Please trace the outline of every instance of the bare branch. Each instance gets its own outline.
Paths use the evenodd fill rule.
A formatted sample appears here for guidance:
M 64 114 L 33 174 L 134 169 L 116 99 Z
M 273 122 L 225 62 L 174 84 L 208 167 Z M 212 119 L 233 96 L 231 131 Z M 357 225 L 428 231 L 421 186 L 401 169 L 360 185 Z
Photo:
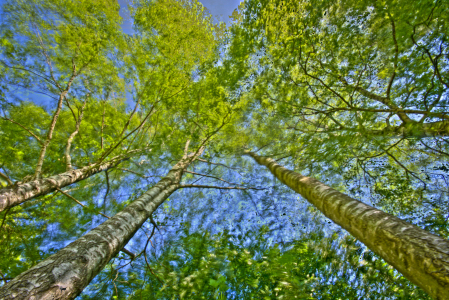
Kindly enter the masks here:
M 109 193 L 110 189 L 110 185 L 109 180 L 108 170 L 105 171 L 106 183 L 107 186 L 103 201 L 103 211 L 105 214 L 106 210 L 106 203 L 107 197 Z
M 217 178 L 219 177 L 203 174 L 202 174 L 190 171 L 186 171 L 184 172 L 200 176 L 211 178 L 222 181 L 229 184 L 233 185 L 237 185 L 238 184 L 228 182 L 228 181 L 221 179 L 223 178 Z
M 195 159 L 198 160 L 198 161 L 214 165 L 222 166 L 233 170 L 237 170 L 240 168 L 230 167 L 229 166 L 219 163 L 214 163 L 203 159 L 197 158 Z
M 218 186 L 200 185 L 187 184 L 185 185 L 180 185 L 179 188 L 209 188 L 220 189 L 224 189 L 231 190 L 229 189 L 246 190 L 250 190 L 248 189 L 257 190 L 265 190 L 266 188 L 245 187 L 222 187 Z
M 72 196 L 62 190 L 57 187 L 55 187 L 55 189 L 75 202 L 85 208 L 87 208 L 86 206 Z M 100 212 L 94 212 L 101 215 L 102 215 L 102 216 L 107 218 L 109 219 L 110 217 Z
M 44 160 L 47 148 L 51 141 L 58 117 L 62 108 L 62 104 L 64 99 L 68 93 L 75 77 L 77 76 L 76 71 L 76 66 L 74 63 L 72 66 L 72 75 L 70 78 L 64 91 L 61 92 L 57 106 L 57 108 L 53 116 L 52 121 L 49 128 L 45 142 L 43 143 L 36 168 L 34 176 L 37 179 L 41 177 L 42 167 Z
M 87 97 L 90 95 L 87 95 L 82 107 L 80 111 L 80 115 L 79 116 L 77 121 L 76 119 L 75 131 L 69 136 L 65 152 L 66 164 L 66 170 L 69 171 L 72 169 L 70 152 L 71 146 L 71 144 L 73 140 L 78 133 L 80 128 L 81 120 L 82 122 L 85 107 L 87 102 Z

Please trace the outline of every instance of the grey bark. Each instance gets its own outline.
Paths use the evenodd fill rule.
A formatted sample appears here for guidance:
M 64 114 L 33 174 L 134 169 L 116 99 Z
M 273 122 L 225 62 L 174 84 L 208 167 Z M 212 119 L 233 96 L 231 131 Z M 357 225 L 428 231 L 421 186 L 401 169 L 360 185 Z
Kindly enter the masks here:
M 356 238 L 394 267 L 408 279 L 436 299 L 449 299 L 449 241 L 426 231 L 418 227 L 363 203 L 335 190 L 328 186 L 312 178 L 304 176 L 280 166 L 273 159 L 259 156 L 251 152 L 246 153 L 254 158 L 256 162 L 267 167 L 279 180 L 304 197 L 327 217 L 348 231 Z
M 78 133 L 80 128 L 81 122 L 83 118 L 84 110 L 87 103 L 87 96 L 84 102 L 80 111 L 80 114 L 76 122 L 75 127 L 75 131 L 69 136 L 65 152 L 66 162 L 66 171 L 68 171 L 72 170 L 71 158 L 70 154 L 72 141 Z
M 72 83 L 76 75 L 75 72 L 75 68 L 74 68 L 72 77 L 70 79 L 65 90 L 61 92 L 61 93 L 59 97 L 57 108 L 54 115 L 53 116 L 51 124 L 48 131 L 46 139 L 43 144 L 41 150 L 36 168 L 35 175 L 34 175 L 37 180 L 41 177 L 42 168 L 46 152 L 47 149 L 51 141 L 58 117 L 62 108 L 62 103 L 64 99 L 68 93 Z
M 69 171 L 42 179 L 36 179 L 32 181 L 18 184 L 1 189 L 0 190 L 0 212 L 8 208 L 13 207 L 33 198 L 47 194 L 54 191 L 58 188 L 62 188 L 87 178 L 93 175 L 108 169 L 118 164 L 122 160 L 114 160 L 114 159 L 96 166 L 88 166 L 78 169 Z
M 74 299 L 118 252 L 124 247 L 142 225 L 165 199 L 178 188 L 183 173 L 195 156 L 186 156 L 172 168 L 164 178 L 122 211 L 85 235 L 61 250 L 15 278 L 0 288 L 0 299 L 7 300 L 16 299 L 14 300 L 26 299 L 41 300 Z

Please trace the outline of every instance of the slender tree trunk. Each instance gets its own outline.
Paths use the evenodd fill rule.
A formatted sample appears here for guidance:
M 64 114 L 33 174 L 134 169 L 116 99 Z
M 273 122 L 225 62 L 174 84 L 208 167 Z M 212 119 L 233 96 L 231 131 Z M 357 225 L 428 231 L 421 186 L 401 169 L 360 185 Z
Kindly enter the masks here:
M 75 77 L 76 77 L 75 67 L 74 65 L 72 75 L 68 82 L 65 90 L 61 92 L 58 102 L 57 108 L 53 116 L 51 124 L 48 131 L 46 139 L 43 144 L 41 150 L 36 168 L 35 173 L 35 179 L 41 179 L 42 168 L 47 148 L 51 141 L 58 117 L 62 108 L 62 103 L 64 99 L 68 93 Z
M 35 197 L 44 195 L 54 191 L 58 188 L 62 188 L 87 178 L 98 173 L 109 169 L 115 166 L 124 159 L 112 160 L 96 166 L 88 166 L 78 169 L 69 171 L 42 179 L 36 179 L 30 182 L 20 183 L 13 186 L 9 186 L 0 190 L 0 212 L 8 208 L 16 206 Z
M 430 233 L 389 214 L 383 212 L 339 192 L 312 178 L 303 176 L 279 165 L 273 159 L 259 156 L 251 152 L 246 153 L 254 158 L 256 162 L 267 167 L 279 180 L 301 195 L 317 208 L 326 216 L 345 229 L 400 272 L 408 279 L 436 299 L 449 299 L 449 241 Z
M 80 128 L 81 122 L 83 118 L 84 110 L 87 103 L 87 99 L 88 95 L 85 100 L 80 111 L 80 113 L 75 126 L 75 131 L 69 136 L 65 152 L 66 162 L 66 171 L 68 171 L 72 170 L 71 158 L 70 154 L 71 146 L 73 140 L 78 133 Z
M 31 299 L 40 300 L 74 299 L 104 267 L 128 242 L 142 225 L 165 199 L 178 188 L 183 172 L 194 158 L 194 154 L 186 156 L 172 168 L 164 178 L 122 211 L 79 239 L 15 278 L 0 288 L 0 299 L 9 300 Z

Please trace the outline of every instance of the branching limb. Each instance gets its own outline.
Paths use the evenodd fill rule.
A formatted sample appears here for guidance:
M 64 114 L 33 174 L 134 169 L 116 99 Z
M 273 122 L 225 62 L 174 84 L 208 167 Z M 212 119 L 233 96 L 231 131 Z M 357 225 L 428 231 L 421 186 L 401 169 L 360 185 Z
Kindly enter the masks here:
M 235 183 L 231 183 L 227 181 L 222 179 L 223 178 L 217 178 L 219 177 L 203 174 L 190 171 L 186 171 L 184 172 L 188 173 L 204 177 L 212 178 L 218 180 L 219 180 L 232 185 L 236 185 Z
M 15 124 L 19 126 L 23 129 L 25 130 L 32 136 L 41 144 L 43 144 L 42 140 L 35 134 L 30 130 L 21 124 L 9 118 L 5 117 L 1 117 L 3 120 L 10 121 L 10 122 Z
M 3 216 L 2 222 L 0 226 L 0 233 L 3 226 L 6 219 L 7 215 L 8 214 L 11 207 L 10 207 L 5 211 L 4 218 Z
M 108 170 L 105 171 L 106 183 L 107 186 L 103 201 L 103 211 L 105 214 L 106 210 L 106 203 L 107 197 L 109 193 L 110 189 L 110 185 L 109 180 Z
M 87 95 L 85 100 L 80 111 L 80 114 L 77 120 L 76 119 L 75 131 L 69 136 L 65 152 L 66 164 L 66 171 L 68 171 L 72 170 L 71 160 L 70 151 L 72 142 L 76 135 L 78 134 L 80 127 L 81 122 L 83 118 L 84 111 L 87 101 L 87 97 L 89 97 L 89 95 Z
M 142 127 L 146 122 L 147 120 L 153 113 L 155 106 L 153 105 L 151 109 L 145 117 L 138 127 L 133 130 L 128 134 L 120 139 L 116 144 L 105 151 L 99 160 L 100 163 L 112 152 L 125 140 L 136 131 Z
M 86 206 L 79 201 L 75 198 L 62 190 L 57 187 L 56 186 L 56 190 L 60 192 L 60 193 L 64 195 L 78 204 L 85 208 L 87 208 L 87 206 Z M 100 212 L 94 212 L 101 215 L 102 215 L 102 216 L 107 218 L 109 219 L 110 217 Z
M 77 75 L 76 69 L 76 65 L 72 62 L 72 74 L 66 86 L 65 90 L 60 93 L 56 111 L 53 116 L 52 121 L 49 128 L 46 139 L 42 146 L 35 172 L 34 177 L 37 178 L 41 178 L 41 174 L 45 156 L 47 148 L 51 142 L 58 117 L 62 108 L 62 104 L 64 99 L 68 93 L 72 84 L 74 80 Z
M 226 167 L 226 168 L 234 170 L 238 170 L 239 168 L 232 167 L 219 163 L 215 163 L 202 159 L 198 158 L 195 160 L 202 162 L 214 165 Z
M 224 187 L 216 186 L 202 185 L 187 184 L 183 185 L 180 185 L 179 188 L 209 188 L 220 189 L 224 189 L 231 190 L 229 189 L 246 190 L 250 190 L 248 189 L 255 190 L 265 190 L 266 188 L 245 187 Z
M 2 172 L 0 172 L 0 177 L 4 178 L 7 182 L 9 184 L 7 185 L 12 185 L 14 184 L 8 176 Z
M 153 271 L 153 270 L 150 265 L 147 258 L 146 250 L 148 246 L 149 242 L 151 242 L 151 239 L 155 232 L 155 230 L 157 227 L 154 221 L 150 215 L 150 220 L 152 221 L 153 227 L 151 234 L 147 240 L 146 244 L 145 245 L 144 250 L 143 252 L 146 264 L 151 273 L 157 278 L 159 282 L 163 284 L 163 282 Z
M 395 75 L 396 77 L 396 73 L 398 62 L 398 58 L 399 52 L 398 45 L 396 37 L 396 30 L 394 20 L 392 19 L 390 14 L 389 13 L 390 20 L 391 18 L 392 31 L 392 35 L 395 47 L 394 64 L 393 62 L 394 70 L 392 75 L 390 78 L 387 88 L 386 93 L 386 97 L 389 98 L 390 98 L 390 93 L 392 85 L 394 81 Z
M 120 170 L 128 172 L 136 175 L 143 178 L 151 178 L 156 177 L 161 178 L 164 176 L 149 176 L 141 174 L 132 170 L 131 170 L 124 168 L 117 168 Z

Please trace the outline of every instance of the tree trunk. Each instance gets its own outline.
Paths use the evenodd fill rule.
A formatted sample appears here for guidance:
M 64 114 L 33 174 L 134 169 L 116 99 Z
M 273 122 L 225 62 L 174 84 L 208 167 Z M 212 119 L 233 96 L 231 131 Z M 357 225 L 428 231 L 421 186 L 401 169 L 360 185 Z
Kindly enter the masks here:
M 259 156 L 251 152 L 246 153 L 254 158 L 256 162 L 267 167 L 279 180 L 301 195 L 317 208 L 326 216 L 345 229 L 369 248 L 380 256 L 412 282 L 424 290 L 435 299 L 449 299 L 449 241 L 430 233 L 389 214 L 383 212 L 339 192 L 312 178 L 303 176 L 279 165 L 273 159 Z
M 173 167 L 164 178 L 122 211 L 85 235 L 61 250 L 15 278 L 0 288 L 0 299 L 8 300 L 32 299 L 39 300 L 74 299 L 104 267 L 128 242 L 147 219 L 167 197 L 177 189 L 183 173 L 194 157 L 193 155 L 186 156 Z
M 32 181 L 18 184 L 14 186 L 0 189 L 0 212 L 11 207 L 17 206 L 24 202 L 33 198 L 47 194 L 54 191 L 58 188 L 62 188 L 87 178 L 93 175 L 113 167 L 123 160 L 114 160 L 114 159 L 96 166 L 88 166 L 78 169 L 69 171 L 42 179 L 36 179 Z

